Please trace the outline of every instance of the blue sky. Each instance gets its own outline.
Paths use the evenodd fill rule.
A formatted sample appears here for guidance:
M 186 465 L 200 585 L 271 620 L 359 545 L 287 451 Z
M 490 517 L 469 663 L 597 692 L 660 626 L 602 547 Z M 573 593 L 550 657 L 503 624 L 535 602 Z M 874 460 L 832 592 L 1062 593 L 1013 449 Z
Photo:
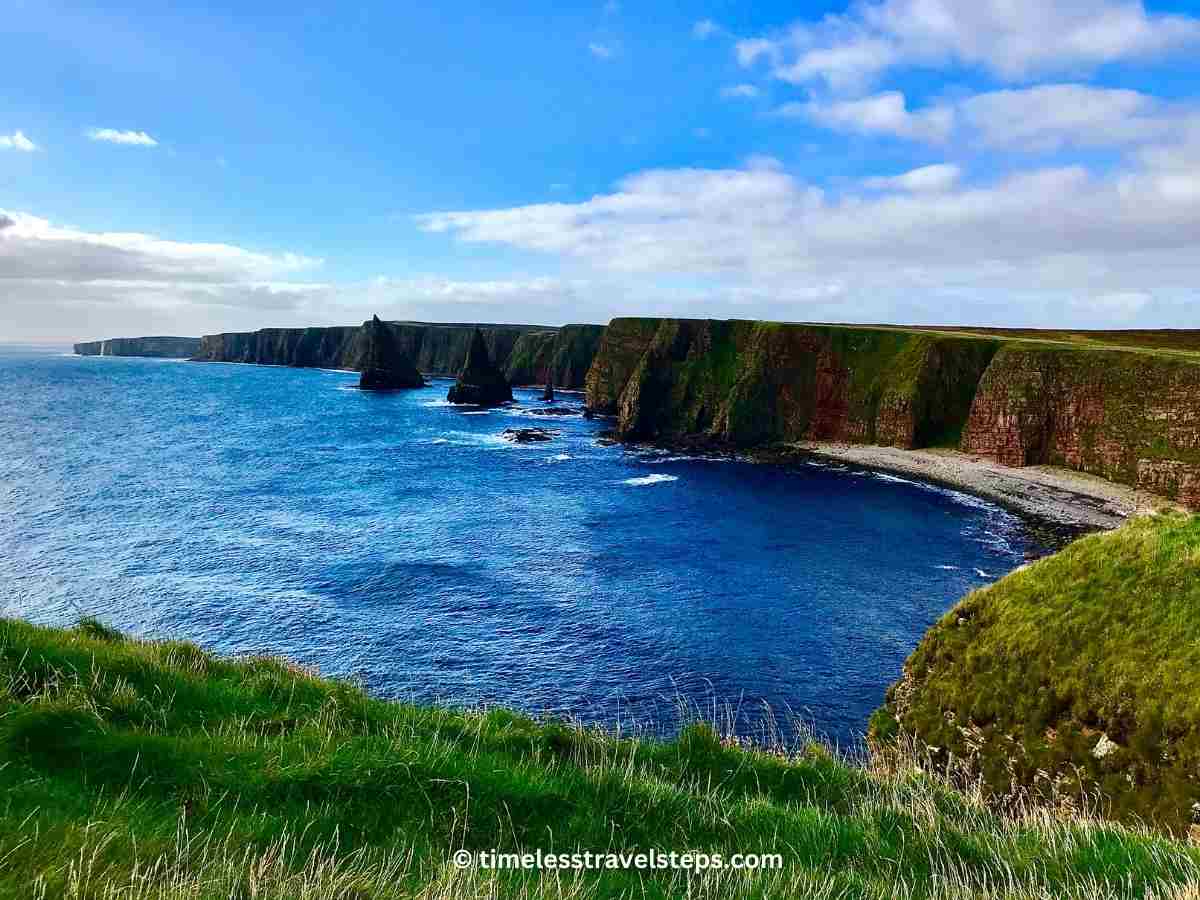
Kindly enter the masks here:
M 689 3 L 528 3 L 461 12 L 398 5 L 134 4 L 97 6 L 16 0 L 0 22 L 0 49 L 9 71 L 0 100 L 0 339 L 29 340 L 357 321 L 371 314 L 444 320 L 603 321 L 616 314 L 681 314 L 809 320 L 1101 326 L 1195 325 L 1200 242 L 1200 13 L 1195 4 L 1080 0 L 874 0 L 855 4 Z

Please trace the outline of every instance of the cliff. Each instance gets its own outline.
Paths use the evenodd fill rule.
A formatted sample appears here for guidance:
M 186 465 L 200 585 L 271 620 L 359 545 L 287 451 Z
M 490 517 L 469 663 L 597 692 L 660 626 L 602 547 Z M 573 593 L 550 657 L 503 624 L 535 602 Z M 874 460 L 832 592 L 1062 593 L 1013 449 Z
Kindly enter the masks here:
M 554 384 L 558 389 L 573 390 L 584 390 L 586 378 L 605 330 L 604 326 L 592 325 L 567 325 L 555 330 L 528 332 L 519 338 L 504 365 L 506 377 L 512 384 Z
M 295 329 L 264 329 L 254 332 L 218 334 L 203 336 L 197 358 L 206 361 L 232 362 L 358 370 L 363 368 L 368 345 L 365 324 L 361 326 L 342 326 Z M 465 363 L 475 325 L 402 322 L 383 322 L 390 331 L 396 351 L 406 356 L 425 374 L 456 375 Z M 516 325 L 480 325 L 480 329 L 492 359 L 503 368 L 521 337 L 531 332 L 555 332 L 542 326 Z
M 885 707 L 872 717 L 872 737 L 885 746 L 900 733 L 911 735 L 934 754 L 934 768 L 955 764 L 969 783 L 978 780 L 994 796 L 1016 799 L 1027 791 L 1060 805 L 1073 805 L 1099 791 L 1105 799 L 1102 815 L 1146 820 L 1185 833 L 1200 817 L 1200 619 L 1200 516 L 1173 514 L 1136 519 L 1116 531 L 1089 536 L 964 598 L 931 628 L 906 663 L 901 680 L 889 690 Z
M 73 349 L 75 354 L 85 356 L 109 356 L 171 358 L 191 358 L 200 351 L 201 338 L 166 336 L 146 336 L 148 337 L 115 338 L 98 341 L 75 343 Z
M 587 379 L 587 404 L 594 413 L 616 415 L 618 435 L 627 439 L 700 437 L 740 445 L 807 439 L 844 440 L 910 447 L 956 441 L 969 412 L 976 385 L 999 345 L 996 341 L 885 329 L 795 325 L 762 322 L 660 319 L 616 319 L 606 329 Z
M 1012 343 L 1001 348 L 980 383 L 963 436 L 962 449 L 1011 465 L 1050 464 L 1075 469 L 1158 493 L 1200 508 L 1200 365 L 1168 355 L 1106 350 L 1050 349 Z
M 702 439 L 744 446 L 780 441 L 833 440 L 904 447 L 951 446 L 1013 466 L 1049 464 L 1094 474 L 1200 507 L 1200 362 L 1185 353 L 1116 346 L 1077 345 L 911 329 L 798 325 L 761 322 L 631 318 L 614 320 L 603 334 L 587 379 L 587 403 L 592 412 L 614 416 L 622 439 Z

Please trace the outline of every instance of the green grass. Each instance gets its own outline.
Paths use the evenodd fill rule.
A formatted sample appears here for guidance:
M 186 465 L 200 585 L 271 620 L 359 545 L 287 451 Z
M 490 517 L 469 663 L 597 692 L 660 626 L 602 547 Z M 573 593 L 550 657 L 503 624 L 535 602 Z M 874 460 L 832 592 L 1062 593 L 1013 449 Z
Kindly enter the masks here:
M 881 733 L 894 731 L 892 719 L 925 742 L 966 761 L 996 796 L 1023 790 L 1067 796 L 1096 793 L 1104 797 L 1103 812 L 1114 817 L 1146 820 L 1183 833 L 1200 817 L 1200 766 L 1200 516 L 1165 514 L 1132 521 L 1118 531 L 1090 536 L 965 598 L 931 629 L 908 662 L 904 679 L 889 692 L 888 713 L 875 719 Z M 1100 759 L 1094 752 L 1103 734 L 1118 747 Z
M 768 752 L 741 748 L 698 723 L 670 742 L 638 740 L 496 710 L 466 713 L 385 702 L 277 659 L 221 659 L 181 642 L 149 643 L 125 637 L 92 620 L 66 631 L 0 619 L 0 896 L 18 898 L 327 898 L 856 897 L 1106 897 L 1187 896 L 1185 885 L 1200 881 L 1200 853 L 1164 836 L 1029 807 L 1004 815 L 988 807 L 976 792 L 958 793 L 902 756 L 889 756 L 888 768 L 847 763 L 815 745 Z M 507 873 L 454 869 L 449 853 L 463 847 L 478 850 L 778 852 L 785 862 L 782 871 Z

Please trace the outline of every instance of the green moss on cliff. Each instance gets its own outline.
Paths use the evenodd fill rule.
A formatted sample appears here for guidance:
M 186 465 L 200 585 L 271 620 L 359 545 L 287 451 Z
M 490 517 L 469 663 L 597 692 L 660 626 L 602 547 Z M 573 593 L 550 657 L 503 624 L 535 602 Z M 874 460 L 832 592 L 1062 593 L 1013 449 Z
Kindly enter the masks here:
M 965 598 L 933 627 L 907 662 L 903 680 L 890 690 L 887 712 L 923 741 L 970 763 L 994 793 L 1009 794 L 1018 788 L 1068 798 L 1099 790 L 1115 817 L 1139 816 L 1182 831 L 1200 814 L 1200 716 L 1200 517 L 1172 514 L 1135 520 L 1116 532 L 1090 536 Z

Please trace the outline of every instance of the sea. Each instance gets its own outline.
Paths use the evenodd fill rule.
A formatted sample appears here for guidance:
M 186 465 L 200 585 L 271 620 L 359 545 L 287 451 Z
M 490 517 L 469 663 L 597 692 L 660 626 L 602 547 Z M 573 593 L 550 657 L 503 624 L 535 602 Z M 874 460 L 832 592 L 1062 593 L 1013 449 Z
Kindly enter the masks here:
M 848 749 L 859 744 L 868 720 L 926 630 L 960 598 L 1045 550 L 1019 517 L 984 499 L 921 481 L 816 461 L 783 467 L 740 458 L 616 444 L 606 437 L 614 423 L 583 418 L 583 397 L 564 393 L 548 404 L 538 391 L 517 389 L 512 407 L 486 410 L 447 404 L 448 380 L 436 379 L 425 389 L 379 394 L 358 391 L 356 374 L 338 371 L 146 359 L 71 356 L 64 348 L 0 348 L 0 615 L 63 626 L 89 615 L 138 637 L 186 639 L 223 654 L 279 654 L 388 698 L 472 708 L 502 706 L 631 733 L 669 733 L 684 721 L 700 717 L 753 741 L 810 732 Z M 550 428 L 548 442 L 512 443 L 505 429 Z

